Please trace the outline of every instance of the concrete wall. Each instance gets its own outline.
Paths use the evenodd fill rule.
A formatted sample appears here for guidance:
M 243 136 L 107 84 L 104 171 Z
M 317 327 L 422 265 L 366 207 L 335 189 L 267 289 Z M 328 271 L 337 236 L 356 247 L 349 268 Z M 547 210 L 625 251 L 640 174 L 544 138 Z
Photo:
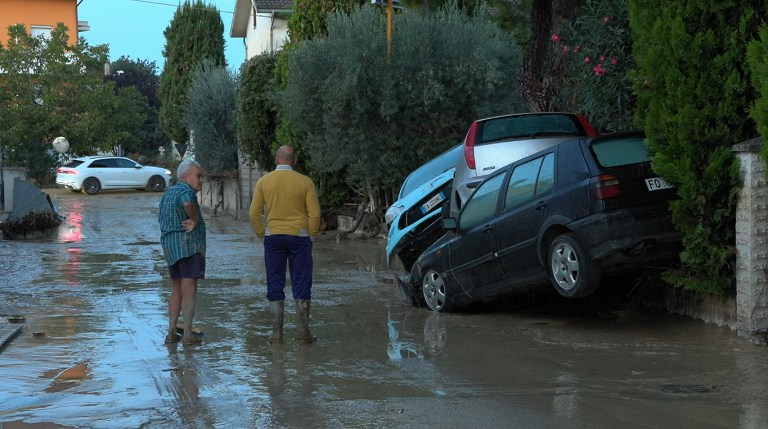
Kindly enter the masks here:
M 257 182 L 266 172 L 261 169 L 259 165 L 253 165 L 245 161 L 242 156 L 239 155 L 240 179 L 240 197 L 241 199 L 240 210 L 236 218 L 241 221 L 249 221 L 249 216 L 248 212 L 255 188 Z
M 199 202 L 204 215 L 216 217 L 236 217 L 240 208 L 240 203 L 239 182 L 236 177 L 207 177 L 203 184 L 203 189 L 198 195 Z
M 4 167 L 3 170 L 4 192 L 5 200 L 5 212 L 10 213 L 13 209 L 13 201 L 14 189 L 13 185 L 15 177 L 26 181 L 26 169 L 17 167 Z
M 740 162 L 740 175 L 743 185 L 739 191 L 736 216 L 736 246 L 737 254 L 736 269 L 737 291 L 736 302 L 737 322 L 735 328 L 738 329 L 739 335 L 750 339 L 753 344 L 768 344 L 768 284 L 766 273 L 768 266 L 768 190 L 766 186 L 765 165 L 759 153 L 763 143 L 762 139 L 755 139 L 732 146 L 733 153 Z

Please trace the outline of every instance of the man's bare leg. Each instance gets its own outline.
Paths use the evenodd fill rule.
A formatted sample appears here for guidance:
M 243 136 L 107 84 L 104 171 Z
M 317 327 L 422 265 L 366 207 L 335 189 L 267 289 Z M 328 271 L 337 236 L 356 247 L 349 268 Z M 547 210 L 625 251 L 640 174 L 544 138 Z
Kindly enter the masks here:
M 191 344 L 199 341 L 197 340 L 192 331 L 192 324 L 195 312 L 196 296 L 198 281 L 196 278 L 183 278 L 181 281 L 181 293 L 182 295 L 181 306 L 183 313 L 183 321 L 184 333 L 181 341 L 185 344 Z
M 181 309 L 182 298 L 181 279 L 172 279 L 173 287 L 169 303 L 169 327 L 168 334 L 165 340 L 166 343 L 172 343 L 177 342 L 181 339 L 176 332 L 176 325 L 177 325 Z

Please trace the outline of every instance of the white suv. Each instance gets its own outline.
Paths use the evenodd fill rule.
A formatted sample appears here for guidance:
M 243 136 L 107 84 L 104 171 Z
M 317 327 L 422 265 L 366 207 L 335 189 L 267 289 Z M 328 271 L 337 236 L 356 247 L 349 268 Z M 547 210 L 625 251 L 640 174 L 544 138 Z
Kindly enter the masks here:
M 111 156 L 92 156 L 74 159 L 61 167 L 57 171 L 56 184 L 77 192 L 82 191 L 92 196 L 101 190 L 118 189 L 148 189 L 155 192 L 159 192 L 171 185 L 171 171 L 163 168 L 148 166 L 143 166 L 128 158 Z

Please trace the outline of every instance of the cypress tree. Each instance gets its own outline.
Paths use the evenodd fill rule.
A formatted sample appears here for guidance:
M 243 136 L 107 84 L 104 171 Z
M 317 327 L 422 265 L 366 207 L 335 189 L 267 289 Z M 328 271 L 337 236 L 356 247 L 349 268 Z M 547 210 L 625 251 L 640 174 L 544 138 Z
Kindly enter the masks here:
M 748 119 L 748 109 L 755 98 L 754 90 L 748 84 L 745 59 L 747 44 L 756 36 L 760 18 L 765 16 L 767 3 L 763 0 L 712 2 L 700 0 L 629 0 L 634 54 L 638 68 L 633 75 L 637 102 L 636 124 L 646 130 L 648 147 L 654 152 L 653 169 L 677 187 L 679 200 L 671 204 L 675 226 L 683 233 L 684 250 L 681 255 L 681 268 L 666 272 L 664 279 L 673 285 L 687 289 L 719 294 L 730 293 L 734 285 L 735 247 L 735 196 L 738 184 L 738 167 L 730 152 L 730 146 L 755 136 L 754 124 Z
M 185 143 L 188 138 L 188 133 L 184 125 L 184 120 L 188 103 L 187 94 L 195 69 L 203 59 L 211 59 L 216 66 L 226 66 L 224 51 L 224 25 L 216 6 L 206 4 L 201 0 L 197 0 L 193 3 L 188 0 L 178 7 L 173 19 L 164 32 L 166 43 L 163 53 L 165 62 L 161 76 L 158 96 L 163 103 L 160 113 L 161 124 L 166 134 L 177 143 Z

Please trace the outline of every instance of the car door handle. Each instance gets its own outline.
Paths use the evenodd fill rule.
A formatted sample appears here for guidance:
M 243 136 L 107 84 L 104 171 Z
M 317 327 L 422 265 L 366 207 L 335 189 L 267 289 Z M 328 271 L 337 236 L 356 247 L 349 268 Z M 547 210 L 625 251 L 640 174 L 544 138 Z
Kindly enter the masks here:
M 547 207 L 548 207 L 548 203 L 544 201 L 543 201 L 541 202 L 540 202 L 534 206 L 535 210 L 539 211 Z
M 493 225 L 486 225 L 482 230 L 483 233 L 487 233 L 493 230 Z

